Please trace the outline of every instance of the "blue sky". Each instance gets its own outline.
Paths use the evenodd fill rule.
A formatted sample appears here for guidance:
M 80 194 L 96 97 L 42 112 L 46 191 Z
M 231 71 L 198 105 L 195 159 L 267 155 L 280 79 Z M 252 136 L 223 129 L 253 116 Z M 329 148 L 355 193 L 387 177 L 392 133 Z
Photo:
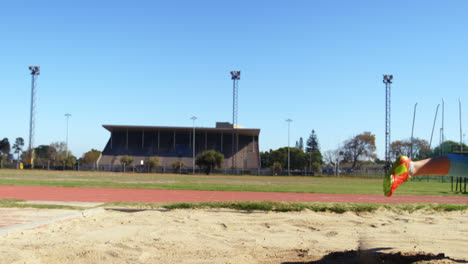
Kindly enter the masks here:
M 28 141 L 31 77 L 27 66 L 38 65 L 42 68 L 38 81 L 36 130 L 36 145 L 66 140 L 66 113 L 70 113 L 69 146 L 75 156 L 93 148 L 102 150 L 110 135 L 101 124 L 172 126 L 192 126 L 191 115 L 198 116 L 197 126 L 213 127 L 216 121 L 232 121 L 232 83 L 229 72 L 240 69 L 239 94 L 239 124 L 249 128 L 260 128 L 260 150 L 266 150 L 287 146 L 287 118 L 291 118 L 291 145 L 302 136 L 306 140 L 313 128 L 317 133 L 322 151 L 336 148 L 345 140 L 367 130 L 376 135 L 377 153 L 383 159 L 385 136 L 385 90 L 382 81 L 382 74 L 393 74 L 392 99 L 392 140 L 410 138 L 414 104 L 418 103 L 414 135 L 429 141 L 436 107 L 445 98 L 445 139 L 459 140 L 458 98 L 462 99 L 462 111 L 467 113 L 468 31 L 468 1 L 192 1 L 6 1 L 0 8 L 0 83 L 1 105 L 0 138 L 7 137 L 12 142 L 18 136 Z M 438 143 L 441 116 L 439 111 L 433 145 Z M 463 118 L 463 131 L 468 130 L 468 118 Z

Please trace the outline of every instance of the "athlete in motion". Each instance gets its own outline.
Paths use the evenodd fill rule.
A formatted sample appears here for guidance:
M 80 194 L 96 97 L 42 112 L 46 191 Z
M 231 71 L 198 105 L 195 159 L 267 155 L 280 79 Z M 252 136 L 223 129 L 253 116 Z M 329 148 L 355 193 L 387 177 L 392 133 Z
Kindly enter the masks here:
M 401 183 L 405 182 L 412 177 L 423 175 L 433 175 L 444 176 L 449 175 L 468 176 L 468 158 L 458 155 L 450 154 L 444 156 L 417 161 L 413 161 L 409 158 L 405 156 L 400 156 L 392 166 L 391 170 L 384 179 L 383 184 L 384 194 L 387 196 L 391 196 L 395 190 Z

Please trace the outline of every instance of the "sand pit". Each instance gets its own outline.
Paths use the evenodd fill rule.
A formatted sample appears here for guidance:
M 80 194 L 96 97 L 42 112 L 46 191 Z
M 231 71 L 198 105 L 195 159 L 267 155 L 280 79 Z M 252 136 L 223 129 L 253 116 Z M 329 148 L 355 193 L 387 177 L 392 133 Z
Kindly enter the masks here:
M 453 263 L 468 261 L 468 212 L 436 213 L 432 212 L 398 213 L 381 210 L 377 212 L 358 214 L 350 212 L 342 214 L 328 213 L 318 213 L 309 211 L 289 213 L 242 213 L 224 210 L 220 211 L 197 210 L 188 210 L 127 212 L 105 211 L 68 221 L 53 224 L 43 228 L 16 233 L 0 238 L 0 258 L 2 263 L 221 263 L 382 263 Z

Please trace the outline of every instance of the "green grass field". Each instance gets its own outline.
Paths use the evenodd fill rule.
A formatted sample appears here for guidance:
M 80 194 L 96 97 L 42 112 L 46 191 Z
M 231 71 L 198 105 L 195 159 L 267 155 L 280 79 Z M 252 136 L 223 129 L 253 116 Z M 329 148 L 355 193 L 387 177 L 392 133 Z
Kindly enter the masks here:
M 253 176 L 221 175 L 189 175 L 167 174 L 125 173 L 99 172 L 28 170 L 5 170 L 0 170 L 0 185 L 50 186 L 71 187 L 131 188 L 144 189 L 198 190 L 235 191 L 287 192 L 314 193 L 374 194 L 382 195 L 382 179 L 331 177 Z M 398 188 L 396 195 L 426 195 L 449 196 L 468 196 L 468 194 L 453 193 L 449 182 L 442 183 L 436 182 L 413 181 L 404 184 Z

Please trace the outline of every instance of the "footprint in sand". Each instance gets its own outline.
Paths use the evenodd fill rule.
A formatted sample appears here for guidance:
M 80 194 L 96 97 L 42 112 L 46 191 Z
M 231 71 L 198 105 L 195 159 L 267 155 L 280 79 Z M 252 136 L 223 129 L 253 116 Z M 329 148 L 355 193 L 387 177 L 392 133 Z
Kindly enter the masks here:
M 324 235 L 327 237 L 333 237 L 339 234 L 337 233 L 339 232 L 333 231 L 329 231 L 331 232 L 328 232 Z

